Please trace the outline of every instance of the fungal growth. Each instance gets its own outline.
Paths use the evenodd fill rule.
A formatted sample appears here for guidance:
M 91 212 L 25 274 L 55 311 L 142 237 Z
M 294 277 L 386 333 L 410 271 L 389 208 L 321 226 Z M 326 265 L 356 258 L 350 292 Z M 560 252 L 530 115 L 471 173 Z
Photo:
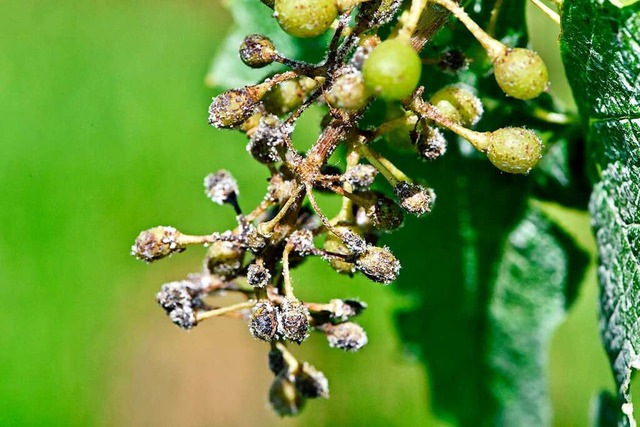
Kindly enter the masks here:
M 498 85 L 509 96 L 524 100 L 537 96 L 547 88 L 547 71 L 540 57 L 528 49 L 508 47 L 488 35 L 452 0 L 411 0 L 263 0 L 265 19 L 272 19 L 290 36 L 308 38 L 331 32 L 324 60 L 316 65 L 284 56 L 266 35 L 248 34 L 239 47 L 239 57 L 248 67 L 261 68 L 276 62 L 288 69 L 253 85 L 229 89 L 214 98 L 209 109 L 209 124 L 218 129 L 233 129 L 247 136 L 247 155 L 266 167 L 270 175 L 263 200 L 251 210 L 243 210 L 236 179 L 225 169 L 204 177 L 204 194 L 217 205 L 229 206 L 238 223 L 232 230 L 195 235 L 184 234 L 172 227 L 155 227 L 140 233 L 132 248 L 132 255 L 148 263 L 185 251 L 190 245 L 207 247 L 202 269 L 182 280 L 165 283 L 155 297 L 171 321 L 184 330 L 223 315 L 244 321 L 251 336 L 266 346 L 268 368 L 275 374 L 268 396 L 274 411 L 283 416 L 298 414 L 308 399 L 329 398 L 329 383 L 325 375 L 307 362 L 297 360 L 290 347 L 304 343 L 312 333 L 323 334 L 330 347 L 350 352 L 362 350 L 369 338 L 357 319 L 368 305 L 347 296 L 324 302 L 307 301 L 304 280 L 293 274 L 293 269 L 310 257 L 319 257 L 338 273 L 350 276 L 361 275 L 378 284 L 392 285 L 402 269 L 391 248 L 379 243 L 379 237 L 401 227 L 406 215 L 426 216 L 437 207 L 436 192 L 425 183 L 412 179 L 373 146 L 381 139 L 403 146 L 423 160 L 434 161 L 447 153 L 448 139 L 461 137 L 486 156 L 501 172 L 526 174 L 536 165 L 542 154 L 542 141 L 532 130 L 516 127 L 480 131 L 472 130 L 484 113 L 483 102 L 474 89 L 462 83 L 430 88 L 430 73 L 456 74 L 470 59 L 455 49 L 445 49 L 437 62 L 423 61 L 417 39 L 430 40 L 451 14 L 471 30 L 491 60 Z M 302 152 L 291 134 L 301 114 L 314 104 L 326 109 L 318 138 L 308 151 Z M 316 201 L 316 193 L 322 191 L 340 197 L 342 207 L 336 212 L 323 212 Z M 241 302 L 227 306 L 217 306 L 215 296 L 231 293 L 241 295 Z M 363 120 L 372 103 L 384 105 L 389 114 Z M 431 15 L 438 17 L 440 24 L 423 27 Z M 329 160 L 331 156 L 342 156 L 339 162 Z

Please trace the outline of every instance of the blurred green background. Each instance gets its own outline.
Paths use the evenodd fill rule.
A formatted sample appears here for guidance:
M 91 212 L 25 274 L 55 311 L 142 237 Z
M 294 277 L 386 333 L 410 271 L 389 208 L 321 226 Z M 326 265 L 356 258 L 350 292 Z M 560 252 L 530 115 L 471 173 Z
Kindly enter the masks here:
M 249 160 L 240 135 L 214 130 L 205 121 L 212 92 L 202 83 L 209 63 L 231 21 L 218 1 L 59 1 L 3 2 L 0 18 L 0 293 L 0 426 L 159 426 L 340 425 L 399 426 L 449 425 L 429 410 L 428 372 L 408 355 L 394 330 L 394 310 L 408 302 L 392 288 L 336 275 L 320 261 L 313 260 L 294 273 L 306 300 L 359 296 L 371 306 L 362 318 L 371 343 L 358 355 L 329 349 L 321 337 L 314 337 L 296 352 L 328 375 L 333 396 L 329 401 L 310 402 L 301 418 L 280 420 L 268 408 L 265 397 L 272 377 L 266 366 L 267 346 L 254 341 L 240 322 L 226 319 L 205 323 L 188 334 L 171 325 L 153 299 L 159 285 L 199 269 L 202 252 L 195 248 L 150 268 L 129 256 L 130 243 L 140 230 L 156 225 L 172 225 L 185 232 L 202 233 L 233 226 L 233 213 L 206 200 L 201 189 L 203 176 L 221 167 L 231 170 L 240 183 L 242 205 L 251 206 L 261 200 L 266 169 Z M 569 317 L 555 335 L 548 365 L 556 426 L 586 426 L 593 396 L 602 388 L 614 388 L 597 333 L 595 275 L 592 266 Z M 555 208 L 553 212 L 592 254 L 593 248 L 586 215 Z M 545 37 L 536 44 L 558 75 L 559 60 L 553 54 L 555 32 L 537 27 Z M 316 129 L 319 116 L 311 113 L 297 133 L 303 138 Z M 559 83 L 553 88 L 566 97 L 566 87 Z M 546 22 L 532 11 L 531 23 Z

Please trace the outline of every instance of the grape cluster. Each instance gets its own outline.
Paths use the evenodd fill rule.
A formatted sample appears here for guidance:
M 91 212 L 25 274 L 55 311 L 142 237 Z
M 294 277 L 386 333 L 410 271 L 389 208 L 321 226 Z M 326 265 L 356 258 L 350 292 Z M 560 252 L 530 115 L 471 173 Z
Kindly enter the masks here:
M 132 254 L 149 263 L 198 245 L 208 248 L 201 271 L 182 280 L 165 284 L 157 294 L 157 301 L 175 325 L 188 330 L 208 319 L 224 316 L 245 320 L 252 337 L 269 344 L 268 365 L 275 377 L 268 395 L 272 408 L 280 415 L 296 415 L 308 399 L 329 397 L 328 381 L 322 372 L 293 356 L 289 343 L 302 344 L 312 331 L 325 335 L 329 346 L 354 353 L 367 344 L 367 333 L 354 320 L 367 306 L 356 299 L 334 299 L 328 302 L 304 301 L 303 292 L 295 292 L 291 270 L 312 255 L 322 258 L 338 273 L 352 276 L 360 273 L 375 283 L 390 284 L 397 278 L 401 266 L 389 248 L 377 244 L 380 235 L 400 228 L 406 215 L 422 216 L 432 210 L 436 196 L 432 189 L 411 179 L 389 160 L 370 146 L 376 139 L 402 140 L 424 160 L 433 161 L 446 153 L 447 143 L 443 129 L 467 140 L 503 172 L 527 174 L 541 158 L 542 142 L 533 131 L 512 126 L 485 133 L 471 130 L 483 113 L 483 104 L 471 87 L 461 84 L 437 88 L 420 87 L 425 69 L 414 39 L 415 33 L 436 32 L 438 27 L 421 28 L 424 15 L 450 12 L 476 36 L 493 65 L 497 84 L 508 96 L 526 100 L 537 96 L 547 88 L 547 71 L 540 57 L 528 49 L 507 47 L 480 29 L 456 3 L 449 0 L 412 0 L 261 0 L 283 30 L 293 37 L 314 37 L 332 30 L 324 62 L 312 64 L 283 56 L 268 36 L 250 33 L 239 46 L 239 56 L 246 66 L 259 69 L 275 62 L 289 69 L 254 85 L 229 90 L 215 97 L 209 108 L 209 123 L 217 128 L 238 130 L 248 136 L 247 153 L 270 170 L 270 179 L 263 201 L 248 213 L 240 209 L 238 184 L 226 169 L 204 177 L 205 195 L 218 205 L 229 205 L 235 212 L 238 227 L 221 233 L 189 235 L 164 225 L 141 232 L 132 248 Z M 298 117 L 312 104 L 323 105 L 327 112 L 316 142 L 305 154 L 296 149 L 292 135 Z M 321 191 L 341 196 L 342 208 L 335 215 L 327 216 L 316 203 L 315 193 Z M 373 101 L 385 103 L 392 114 L 378 123 L 363 125 L 365 113 Z M 465 66 L 467 60 L 461 52 L 447 50 L 437 64 L 448 73 Z M 241 303 L 219 307 L 211 297 L 231 292 L 244 296 Z M 344 148 L 344 169 L 327 165 L 339 146 Z M 379 178 L 389 183 L 389 192 L 379 190 Z

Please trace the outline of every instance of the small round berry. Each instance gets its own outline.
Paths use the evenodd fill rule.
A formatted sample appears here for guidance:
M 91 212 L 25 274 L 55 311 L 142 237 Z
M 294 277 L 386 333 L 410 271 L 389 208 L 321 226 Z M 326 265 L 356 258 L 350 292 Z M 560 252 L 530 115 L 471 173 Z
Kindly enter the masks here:
M 272 63 L 277 58 L 277 53 L 271 40 L 266 36 L 258 34 L 251 34 L 244 38 L 239 50 L 239 54 L 242 61 L 251 68 L 262 68 Z
M 435 200 L 435 194 L 432 189 L 424 187 L 420 185 L 403 181 L 394 186 L 394 193 L 399 200 L 402 207 L 408 212 L 416 216 L 420 216 L 431 211 L 431 208 Z
M 335 254 L 349 256 L 354 253 L 345 244 L 341 238 L 333 233 L 327 233 L 323 248 L 327 252 Z M 336 271 L 341 274 L 353 275 L 355 269 L 355 265 L 354 263 L 344 259 L 335 257 L 329 257 L 328 261 L 332 268 Z M 343 234 L 347 232 L 357 233 L 360 230 L 355 226 L 335 226 L 337 231 Z
M 270 342 L 276 339 L 279 327 L 279 315 L 277 307 L 271 302 L 266 300 L 264 301 L 260 301 L 254 306 L 249 325 L 250 331 L 253 337 L 265 341 Z
M 209 108 L 209 124 L 215 127 L 222 128 L 234 128 L 239 126 L 245 121 L 251 117 L 258 101 L 250 89 L 246 88 L 240 88 L 226 91 L 214 98 Z
M 279 116 L 286 114 L 298 108 L 305 100 L 309 91 L 315 88 L 315 81 L 306 77 L 304 78 L 287 80 L 278 84 L 265 94 L 263 101 L 266 110 L 270 113 Z
M 505 94 L 519 99 L 526 100 L 534 98 L 540 95 L 547 87 L 549 83 L 547 67 L 541 57 L 536 53 L 528 49 L 520 48 L 506 49 L 503 54 L 497 57 L 493 60 L 494 72 L 495 77 L 498 84 Z
M 397 278 L 401 266 L 396 257 L 392 254 L 388 248 L 384 247 L 379 247 L 370 245 L 364 253 L 357 258 L 356 263 L 356 268 L 364 274 L 370 279 L 378 283 L 389 284 Z
M 355 191 L 363 191 L 368 189 L 373 183 L 379 171 L 373 166 L 366 164 L 358 164 L 346 171 L 342 176 L 342 180 L 350 184 Z
M 278 348 L 273 348 L 268 354 L 268 366 L 270 370 L 273 374 L 277 375 L 284 371 L 284 370 L 288 369 L 288 365 L 286 361 L 282 352 Z
M 240 244 L 229 241 L 219 240 L 212 243 L 208 249 L 205 261 L 205 266 L 210 273 L 221 276 L 227 279 L 232 278 L 236 276 L 241 267 L 241 263 L 244 252 Z
M 181 232 L 172 227 L 162 226 L 158 226 L 142 232 L 137 237 L 134 244 L 131 249 L 131 253 L 139 259 L 148 263 L 185 250 L 185 246 L 178 243 Z
M 505 172 L 516 174 L 526 174 L 537 164 L 541 157 L 543 145 L 541 140 L 536 133 L 528 129 L 513 127 L 507 127 L 495 131 L 490 134 L 487 152 L 488 159 L 499 169 Z
M 375 193 L 373 202 L 370 205 L 365 207 L 365 213 L 371 221 L 371 225 L 378 230 L 391 231 L 398 229 L 403 224 L 404 216 L 402 209 L 394 201 L 380 193 Z
M 156 295 L 156 299 L 158 303 L 166 312 L 174 324 L 183 329 L 190 329 L 197 325 L 196 310 L 204 305 L 199 298 L 200 290 L 194 283 L 187 281 L 178 281 L 164 284 L 161 289 Z
M 205 193 L 211 200 L 217 204 L 222 205 L 239 194 L 237 182 L 228 170 L 220 170 L 206 176 L 204 180 Z
M 377 96 L 390 101 L 403 99 L 410 95 L 417 86 L 420 79 L 422 64 L 418 54 L 405 42 L 395 39 L 391 39 L 380 43 L 370 54 L 365 61 L 363 67 L 363 76 L 366 86 Z
M 275 0 L 274 6 L 276 19 L 281 28 L 287 33 L 295 37 L 306 38 L 318 36 L 325 32 L 331 25 L 338 15 L 336 0 Z
M 246 276 L 248 283 L 252 286 L 258 288 L 263 288 L 267 286 L 271 278 L 271 275 L 268 269 L 261 264 L 255 263 L 248 266 Z
M 474 93 L 472 88 L 463 84 L 458 84 L 445 87 L 441 89 L 432 96 L 429 102 L 435 106 L 442 115 L 451 120 L 466 127 L 474 125 L 479 121 L 484 111 L 483 106 L 480 100 Z
M 300 371 L 295 373 L 294 382 L 296 387 L 303 396 L 307 398 L 329 398 L 329 384 L 325 375 L 314 367 L 306 362 L 304 362 L 300 368 Z
M 325 333 L 330 347 L 352 352 L 358 351 L 368 343 L 368 338 L 364 329 L 356 323 L 352 322 L 346 322 L 335 325 L 328 324 L 323 325 L 322 329 Z
M 364 83 L 361 72 L 348 72 L 337 77 L 333 83 L 331 90 L 327 93 L 325 98 L 328 104 L 333 108 L 342 109 L 349 111 L 355 111 L 363 109 L 369 103 L 369 93 L 367 88 Z
M 250 140 L 246 148 L 249 153 L 259 162 L 265 164 L 275 163 L 282 160 L 279 154 L 278 149 L 284 145 L 285 131 L 282 121 L 275 115 L 266 115 L 261 117 L 257 125 L 250 136 Z
M 415 143 L 420 158 L 427 160 L 434 160 L 445 154 L 447 147 L 447 142 L 444 136 L 440 130 L 432 126 L 424 126 L 422 130 L 417 135 Z
M 302 409 L 306 401 L 306 400 L 298 390 L 295 385 L 289 373 L 285 372 L 281 372 L 274 380 L 269 391 L 269 401 L 272 408 L 279 416 L 293 416 L 298 414 Z
M 309 337 L 309 310 L 299 301 L 285 298 L 280 310 L 281 314 L 281 320 L 280 324 L 281 330 L 281 334 L 287 339 L 300 344 Z

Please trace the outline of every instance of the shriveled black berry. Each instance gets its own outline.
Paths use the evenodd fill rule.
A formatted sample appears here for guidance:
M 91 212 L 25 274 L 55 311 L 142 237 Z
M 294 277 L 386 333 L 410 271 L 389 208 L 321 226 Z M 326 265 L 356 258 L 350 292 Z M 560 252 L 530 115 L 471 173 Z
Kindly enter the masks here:
M 276 377 L 269 391 L 269 401 L 271 406 L 276 413 L 281 416 L 293 416 L 298 414 L 302 409 L 306 401 L 306 400 L 296 387 L 290 374 L 286 372 L 283 372 Z
M 196 310 L 204 306 L 199 297 L 200 289 L 197 285 L 190 281 L 185 280 L 183 281 L 171 282 L 163 285 L 161 289 L 156 295 L 156 299 L 159 305 L 165 310 L 171 321 L 181 328 L 187 330 L 192 328 L 197 325 Z
M 260 301 L 254 306 L 249 325 L 250 333 L 256 338 L 265 341 L 270 342 L 276 339 L 279 327 L 280 319 L 279 313 L 277 307 L 270 301 Z
M 249 153 L 257 160 L 261 163 L 268 164 L 278 162 L 282 160 L 279 153 L 279 148 L 284 146 L 284 140 L 286 131 L 281 120 L 276 115 L 266 115 L 261 118 L 255 130 L 251 133 L 250 140 L 246 148 Z
M 300 367 L 299 372 L 296 372 L 294 378 L 295 386 L 302 395 L 307 398 L 329 398 L 329 384 L 325 375 L 314 367 L 306 362 L 304 362 Z
M 285 299 L 281 307 L 281 321 L 280 325 L 281 329 L 281 334 L 287 339 L 300 344 L 309 336 L 309 310 L 299 301 L 286 298 Z
M 250 67 L 255 68 L 262 68 L 272 63 L 277 58 L 277 53 L 271 40 L 266 36 L 258 34 L 252 34 L 245 37 L 240 47 L 239 52 L 240 57 L 243 62 Z
M 420 131 L 416 133 L 415 144 L 417 150 L 420 158 L 427 160 L 434 160 L 445 154 L 447 147 L 447 142 L 444 136 L 440 130 L 432 126 L 424 126 Z
M 250 265 L 247 269 L 247 273 L 246 277 L 248 282 L 251 286 L 259 288 L 263 288 L 267 286 L 271 278 L 271 274 L 264 266 L 260 264 L 255 263 Z

